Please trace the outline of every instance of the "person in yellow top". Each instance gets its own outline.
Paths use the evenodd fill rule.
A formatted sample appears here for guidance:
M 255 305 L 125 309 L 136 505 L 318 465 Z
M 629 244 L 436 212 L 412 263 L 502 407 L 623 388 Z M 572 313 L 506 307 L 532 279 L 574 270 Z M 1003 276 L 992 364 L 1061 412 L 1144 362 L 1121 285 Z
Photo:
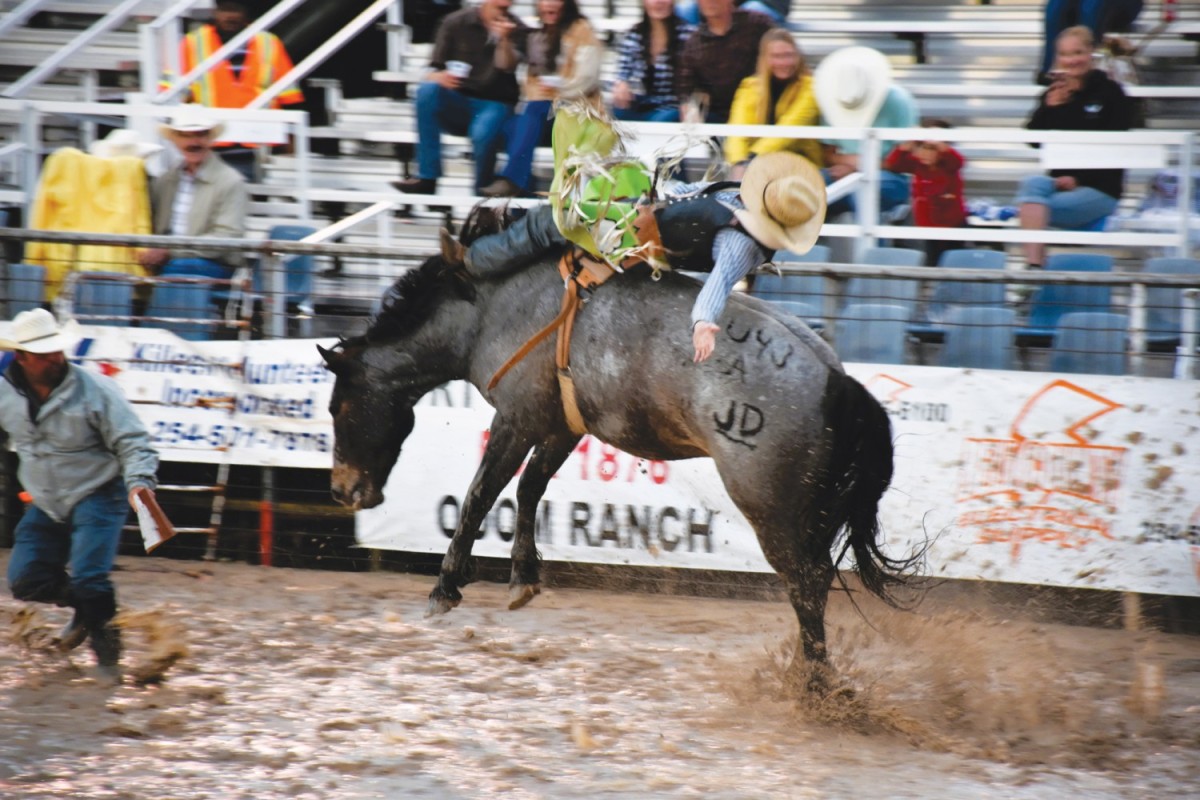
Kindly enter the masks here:
M 812 79 L 802 54 L 792 34 L 787 30 L 776 28 L 767 32 L 760 41 L 756 73 L 742 80 L 734 96 L 728 124 L 806 126 L 819 124 L 819 112 L 812 86 Z M 738 180 L 752 157 L 770 152 L 793 151 L 805 157 L 819 168 L 823 163 L 820 145 L 816 140 L 778 137 L 753 137 L 731 136 L 726 139 L 724 147 L 726 159 L 733 167 L 731 179 Z

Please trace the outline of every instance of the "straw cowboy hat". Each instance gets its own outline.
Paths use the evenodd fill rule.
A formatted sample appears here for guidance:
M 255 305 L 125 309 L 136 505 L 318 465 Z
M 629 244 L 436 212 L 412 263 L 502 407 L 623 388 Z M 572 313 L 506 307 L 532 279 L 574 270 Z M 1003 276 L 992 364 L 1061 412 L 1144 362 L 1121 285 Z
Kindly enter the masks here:
M 104 139 L 93 142 L 89 147 L 89 154 L 104 158 L 127 157 L 146 158 L 158 153 L 163 149 L 161 145 L 145 141 L 141 137 L 137 131 L 128 129 L 113 129 Z
M 37 308 L 19 313 L 12 322 L 10 330 L 10 338 L 0 340 L 0 350 L 16 350 L 38 354 L 44 354 L 65 351 L 73 347 L 76 342 L 75 336 L 60 328 L 52 314 L 45 309 Z
M 814 71 L 814 91 L 820 111 L 831 126 L 858 128 L 871 126 L 886 98 L 892 82 L 890 64 L 883 54 L 871 48 L 855 46 L 840 49 L 826 56 Z
M 744 229 L 759 242 L 769 248 L 801 254 L 808 252 L 818 238 L 826 210 L 826 188 L 820 172 L 810 161 L 793 152 L 780 151 L 760 155 L 751 161 L 741 182 L 740 195 L 746 209 L 734 211 Z
M 173 115 L 170 121 L 159 126 L 159 131 L 162 136 L 170 138 L 179 133 L 187 133 L 210 132 L 211 138 L 218 139 L 225 126 L 212 117 L 204 108 L 191 105 L 186 105 L 180 107 Z

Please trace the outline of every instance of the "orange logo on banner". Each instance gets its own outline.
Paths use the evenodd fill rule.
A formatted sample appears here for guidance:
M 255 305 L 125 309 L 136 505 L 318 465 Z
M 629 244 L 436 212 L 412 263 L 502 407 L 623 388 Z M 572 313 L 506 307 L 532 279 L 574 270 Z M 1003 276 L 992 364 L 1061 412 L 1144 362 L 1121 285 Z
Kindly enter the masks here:
M 1022 543 L 1029 541 L 1053 543 L 1065 548 L 1079 548 L 1098 538 L 1111 539 L 1110 520 L 1117 503 L 1126 448 L 1091 444 L 1084 428 L 1122 405 L 1065 380 L 1055 380 L 1031 396 L 1016 415 L 1007 438 L 966 438 L 957 501 L 962 509 L 955 523 L 960 527 L 978 529 L 978 543 L 1009 543 L 1014 562 L 1019 556 Z
M 895 401 L 898 396 L 912 387 L 912 385 L 895 377 L 882 373 L 878 373 L 870 378 L 863 384 L 865 388 L 882 401 Z

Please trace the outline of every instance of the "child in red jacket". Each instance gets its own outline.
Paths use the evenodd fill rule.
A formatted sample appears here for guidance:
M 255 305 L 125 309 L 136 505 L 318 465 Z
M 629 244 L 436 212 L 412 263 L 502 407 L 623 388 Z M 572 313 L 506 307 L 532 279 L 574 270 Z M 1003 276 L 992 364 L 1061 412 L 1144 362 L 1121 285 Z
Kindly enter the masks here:
M 963 194 L 963 184 L 960 172 L 966 160 L 944 141 L 911 141 L 898 144 L 885 160 L 885 168 L 891 172 L 912 174 L 914 178 L 911 190 L 914 220 L 917 226 L 942 227 L 962 227 L 966 224 L 967 214 Z M 943 251 L 968 246 L 963 242 L 939 240 L 929 240 L 926 245 L 927 264 L 935 267 Z M 925 127 L 949 128 L 948 124 L 941 121 L 926 121 Z

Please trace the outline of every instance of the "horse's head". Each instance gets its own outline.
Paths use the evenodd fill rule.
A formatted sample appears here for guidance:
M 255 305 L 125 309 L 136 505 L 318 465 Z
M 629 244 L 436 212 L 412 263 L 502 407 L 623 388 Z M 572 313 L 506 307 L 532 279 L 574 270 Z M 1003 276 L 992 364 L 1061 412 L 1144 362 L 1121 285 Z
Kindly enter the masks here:
M 329 408 L 334 424 L 334 463 L 330 487 L 335 500 L 356 509 L 376 507 L 383 501 L 383 489 L 405 441 L 414 428 L 414 404 L 431 388 L 461 376 L 459 362 L 463 329 L 470 326 L 475 291 L 464 271 L 435 256 L 416 269 L 407 271 L 385 295 L 381 309 L 372 321 L 365 335 L 342 341 L 331 349 L 317 348 L 336 379 Z
M 318 348 L 328 368 L 336 376 L 329 409 L 334 423 L 334 464 L 331 475 L 331 491 L 335 500 L 356 510 L 375 507 L 383 501 L 383 488 L 397 460 L 404 442 L 414 428 L 414 405 L 419 397 L 414 395 L 410 376 L 411 356 L 377 347 L 369 351 L 365 342 L 343 342 L 329 350 Z

